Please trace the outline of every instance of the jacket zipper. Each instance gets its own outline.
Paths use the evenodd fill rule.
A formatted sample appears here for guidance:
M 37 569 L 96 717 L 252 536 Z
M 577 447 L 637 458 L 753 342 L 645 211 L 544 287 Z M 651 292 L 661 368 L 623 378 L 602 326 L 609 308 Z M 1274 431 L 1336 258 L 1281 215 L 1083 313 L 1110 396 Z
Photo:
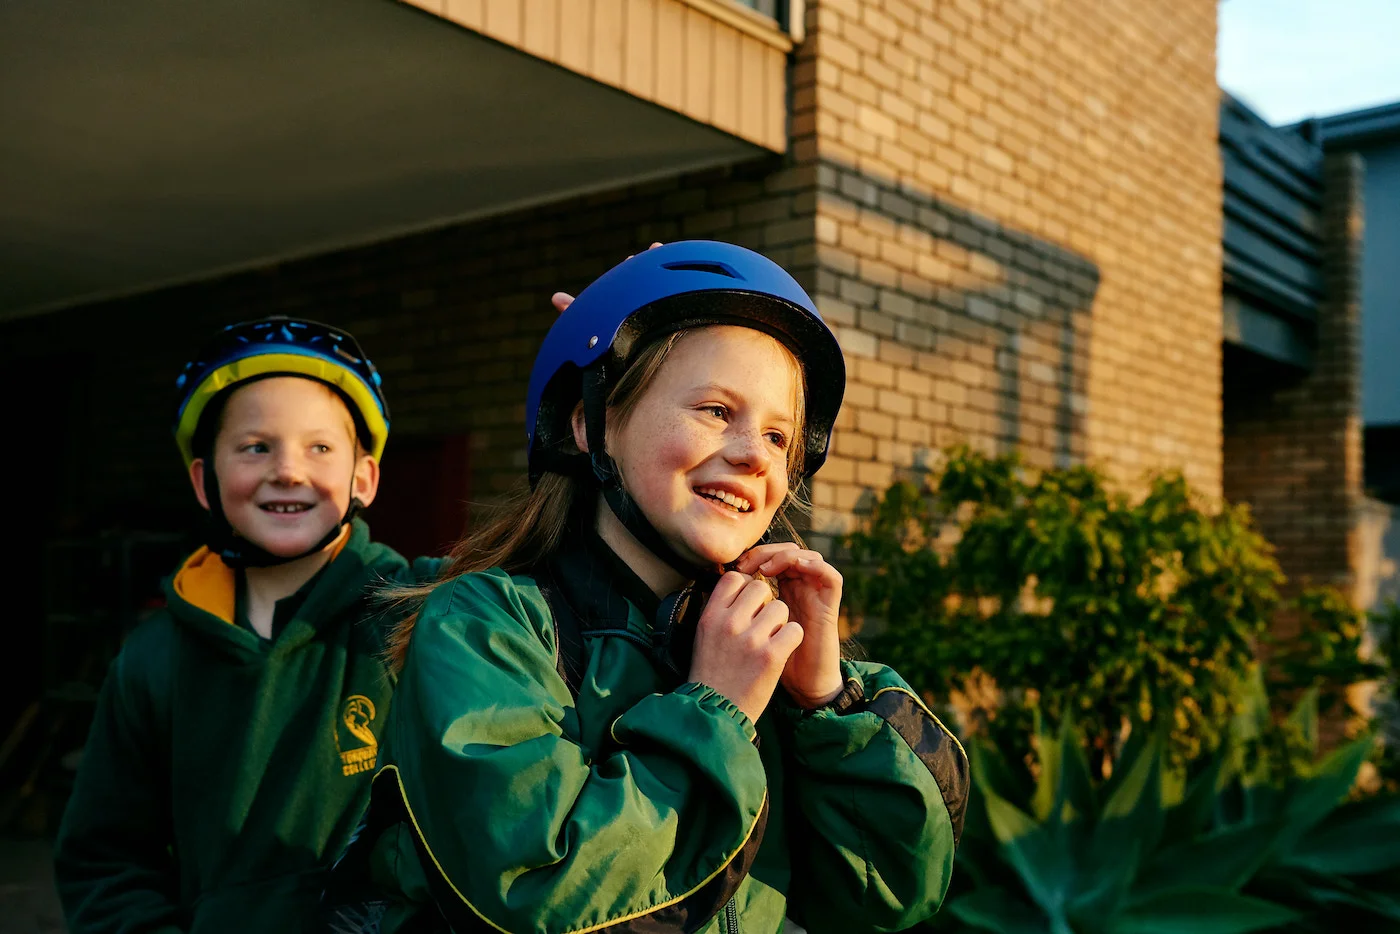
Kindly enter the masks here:
M 737 896 L 733 896 L 725 906 L 723 929 L 725 934 L 740 934 L 737 905 L 736 900 Z

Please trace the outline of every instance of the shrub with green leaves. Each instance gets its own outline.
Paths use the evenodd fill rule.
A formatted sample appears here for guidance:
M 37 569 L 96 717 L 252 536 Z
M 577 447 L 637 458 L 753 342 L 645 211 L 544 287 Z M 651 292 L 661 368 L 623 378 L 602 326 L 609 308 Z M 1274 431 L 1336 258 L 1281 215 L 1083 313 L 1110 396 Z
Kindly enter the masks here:
M 1111 757 L 1125 718 L 1135 718 L 1164 729 L 1170 761 L 1181 763 L 1218 746 L 1240 678 L 1255 658 L 1255 647 L 1279 603 L 1280 570 L 1244 508 L 1206 509 L 1179 475 L 1158 476 L 1140 500 L 1110 491 L 1102 474 L 1086 466 L 1030 472 L 1013 456 L 989 458 L 963 448 L 950 452 L 943 470 L 915 482 L 898 482 L 876 501 L 864 527 L 848 537 L 847 602 L 857 614 L 879 621 L 882 633 L 870 642 L 871 653 L 895 666 L 920 689 L 945 700 L 954 690 L 975 698 L 988 677 L 998 688 L 997 703 L 980 705 L 974 731 L 994 736 L 1007 748 L 1029 735 L 1032 715 L 1041 715 L 1052 725 L 1071 715 L 1084 731 L 1099 771 Z
M 953 889 L 932 926 L 937 930 L 1002 934 L 1238 934 L 1256 931 L 1400 931 L 1400 797 L 1345 801 L 1372 743 L 1369 738 L 1352 741 L 1300 774 L 1278 781 L 1265 760 L 1253 760 L 1246 752 L 1259 737 L 1257 712 L 1268 707 L 1259 679 L 1231 729 L 1231 740 L 1191 771 L 1169 766 L 1164 736 L 1135 728 L 1107 783 L 1091 776 L 1082 738 L 1066 718 L 1058 735 L 1040 732 L 1038 774 L 1033 781 L 1021 763 L 1008 760 L 982 737 L 970 744 L 974 782 Z M 1289 719 L 1316 743 L 1317 691 L 1308 691 Z

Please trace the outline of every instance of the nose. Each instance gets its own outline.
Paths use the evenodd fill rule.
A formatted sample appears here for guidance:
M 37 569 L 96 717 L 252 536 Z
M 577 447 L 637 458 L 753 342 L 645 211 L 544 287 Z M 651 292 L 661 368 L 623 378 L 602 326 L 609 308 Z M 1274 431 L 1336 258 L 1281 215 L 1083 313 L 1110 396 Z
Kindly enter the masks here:
M 746 468 L 757 474 L 765 474 L 772 467 L 773 459 L 777 451 L 763 436 L 762 430 L 755 426 L 734 426 L 725 451 L 726 460 L 734 466 Z
M 305 478 L 305 472 L 301 457 L 293 450 L 285 448 L 279 452 L 274 464 L 274 472 L 273 481 L 281 485 L 297 485 L 303 482 Z

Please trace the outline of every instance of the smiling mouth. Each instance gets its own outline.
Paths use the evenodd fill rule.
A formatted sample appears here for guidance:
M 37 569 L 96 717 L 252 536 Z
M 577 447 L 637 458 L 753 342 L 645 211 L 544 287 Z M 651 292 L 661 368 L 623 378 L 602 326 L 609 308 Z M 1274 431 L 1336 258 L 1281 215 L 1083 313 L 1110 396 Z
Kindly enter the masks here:
M 300 503 L 267 503 L 260 506 L 262 510 L 280 514 L 284 514 L 299 513 L 308 511 L 314 507 L 310 504 Z
M 747 499 L 725 491 L 713 488 L 696 488 L 695 492 L 702 497 L 706 498 L 740 513 L 747 513 L 753 510 L 753 506 Z

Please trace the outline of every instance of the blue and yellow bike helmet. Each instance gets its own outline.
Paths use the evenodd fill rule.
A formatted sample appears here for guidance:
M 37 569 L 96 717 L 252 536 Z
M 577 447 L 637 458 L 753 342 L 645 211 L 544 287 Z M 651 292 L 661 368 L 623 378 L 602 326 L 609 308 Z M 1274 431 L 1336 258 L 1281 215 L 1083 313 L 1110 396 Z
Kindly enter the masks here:
M 209 406 L 222 393 L 241 383 L 273 376 L 303 376 L 327 384 L 346 398 L 367 451 L 380 460 L 389 435 L 389 413 L 379 373 L 350 333 L 318 322 L 279 316 L 228 325 L 201 349 L 195 359 L 186 364 L 175 383 L 180 396 L 173 433 L 187 468 L 198 455 L 194 449 L 202 418 Z
M 195 359 L 185 365 L 175 383 L 179 396 L 173 432 L 187 470 L 195 459 L 209 455 L 205 449 L 212 440 L 210 416 L 216 416 L 230 391 L 240 385 L 269 377 L 296 376 L 317 380 L 335 390 L 347 404 L 363 447 L 377 459 L 381 459 L 389 436 L 389 412 L 379 373 L 350 333 L 318 322 L 281 316 L 273 316 L 227 326 L 201 348 Z M 302 558 L 273 556 L 235 534 L 223 514 L 214 470 L 204 472 L 212 523 L 209 546 L 231 566 L 268 566 Z M 342 522 L 308 554 L 318 551 L 340 534 L 340 530 L 363 505 L 353 499 Z

